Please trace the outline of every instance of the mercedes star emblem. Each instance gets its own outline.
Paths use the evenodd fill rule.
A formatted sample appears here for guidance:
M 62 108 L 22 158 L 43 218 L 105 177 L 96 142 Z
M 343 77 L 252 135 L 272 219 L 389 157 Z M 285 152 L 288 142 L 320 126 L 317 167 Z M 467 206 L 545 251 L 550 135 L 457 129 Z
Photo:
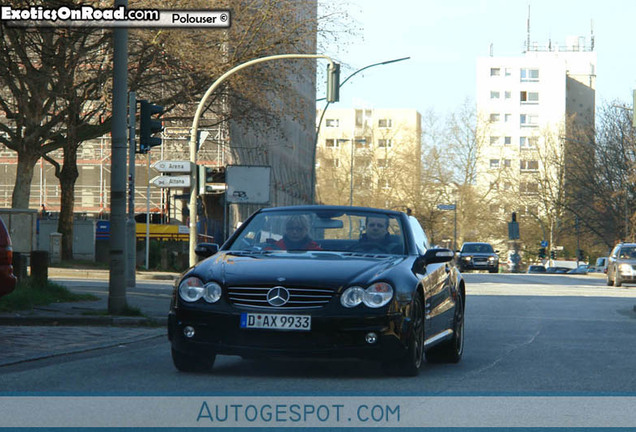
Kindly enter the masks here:
M 267 300 L 269 304 L 275 307 L 279 307 L 285 305 L 289 301 L 290 295 L 289 291 L 285 288 L 281 286 L 276 286 L 268 291 L 267 296 Z

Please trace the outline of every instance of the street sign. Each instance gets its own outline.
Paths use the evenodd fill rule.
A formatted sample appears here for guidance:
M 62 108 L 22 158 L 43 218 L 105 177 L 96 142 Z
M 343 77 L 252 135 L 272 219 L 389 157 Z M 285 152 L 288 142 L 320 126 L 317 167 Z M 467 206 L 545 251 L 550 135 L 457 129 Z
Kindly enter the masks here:
M 543 247 L 547 247 L 548 245 L 548 241 L 544 240 L 542 242 L 541 240 L 540 246 Z
M 157 176 L 150 180 L 150 184 L 163 188 L 189 188 L 191 183 L 190 182 L 190 175 L 182 175 L 180 176 Z
M 191 173 L 191 161 L 167 160 L 161 160 L 163 161 L 158 161 L 152 164 L 151 167 L 162 173 Z
M 456 205 L 454 204 L 440 204 L 436 207 L 440 210 L 454 210 L 456 209 Z

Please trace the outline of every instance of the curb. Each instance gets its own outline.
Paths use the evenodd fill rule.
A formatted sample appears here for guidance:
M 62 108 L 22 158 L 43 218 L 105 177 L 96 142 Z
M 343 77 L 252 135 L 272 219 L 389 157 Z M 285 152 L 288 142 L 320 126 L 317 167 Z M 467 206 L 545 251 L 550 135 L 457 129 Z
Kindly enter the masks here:
M 49 278 L 53 277 L 62 278 L 66 277 L 88 279 L 109 279 L 109 270 L 85 269 L 73 269 L 53 268 L 49 268 L 48 273 Z M 134 278 L 141 280 L 157 280 L 176 281 L 180 274 L 172 273 L 161 273 L 157 272 L 151 273 L 141 272 L 137 272 Z

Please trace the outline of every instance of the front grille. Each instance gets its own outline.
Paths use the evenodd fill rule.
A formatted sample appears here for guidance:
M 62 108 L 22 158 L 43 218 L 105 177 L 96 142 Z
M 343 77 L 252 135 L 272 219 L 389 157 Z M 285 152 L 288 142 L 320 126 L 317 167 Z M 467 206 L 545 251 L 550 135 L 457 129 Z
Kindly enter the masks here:
M 488 259 L 486 258 L 473 258 L 473 260 L 474 264 L 485 265 L 488 263 Z
M 276 309 L 302 309 L 321 308 L 330 301 L 334 294 L 333 290 L 322 288 L 296 288 L 284 287 L 290 292 L 290 299 L 286 304 Z M 275 308 L 267 302 L 267 293 L 273 287 L 228 287 L 228 293 L 229 299 L 234 305 L 252 307 Z

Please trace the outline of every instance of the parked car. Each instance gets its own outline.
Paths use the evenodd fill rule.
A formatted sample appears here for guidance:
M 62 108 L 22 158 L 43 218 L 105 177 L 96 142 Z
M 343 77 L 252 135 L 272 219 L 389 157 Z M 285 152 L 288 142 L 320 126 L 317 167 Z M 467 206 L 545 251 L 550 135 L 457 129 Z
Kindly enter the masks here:
M 528 268 L 527 273 L 546 273 L 546 267 L 542 265 L 530 265 Z
M 601 257 L 597 258 L 595 267 L 597 272 L 607 273 L 608 257 Z
M 569 274 L 587 274 L 588 272 L 588 266 L 587 264 L 583 264 L 574 269 L 570 269 L 569 271 L 566 272 Z
M 249 358 L 280 356 L 295 357 L 353 357 L 379 360 L 387 373 L 416 376 L 424 358 L 433 362 L 458 362 L 463 355 L 465 286 L 462 276 L 451 263 L 455 253 L 449 249 L 431 248 L 425 233 L 415 218 L 402 212 L 358 207 L 332 206 L 294 206 L 258 210 L 243 223 L 224 245 L 200 244 L 196 250 L 205 259 L 184 273 L 176 283 L 168 317 L 168 333 L 174 366 L 181 371 L 195 371 L 211 369 L 217 355 L 239 355 Z M 296 232 L 304 227 L 309 238 L 293 240 L 286 230 L 291 227 Z M 385 229 L 380 243 L 370 241 L 371 231 Z
M 11 240 L 9 233 L 2 219 L 0 217 L 0 297 L 13 292 L 17 283 L 17 279 L 13 273 L 13 252 Z
M 636 243 L 620 243 L 614 247 L 608 258 L 607 273 L 607 285 L 612 285 L 619 287 L 624 283 L 636 283 Z
M 467 242 L 463 244 L 458 256 L 458 264 L 460 272 L 465 272 L 471 270 L 487 270 L 491 273 L 497 273 L 499 266 L 499 258 L 497 253 L 489 243 L 477 242 Z
M 557 267 L 551 266 L 553 267 L 547 267 L 546 269 L 546 273 L 552 273 L 565 274 L 572 269 L 568 268 L 569 267 Z

